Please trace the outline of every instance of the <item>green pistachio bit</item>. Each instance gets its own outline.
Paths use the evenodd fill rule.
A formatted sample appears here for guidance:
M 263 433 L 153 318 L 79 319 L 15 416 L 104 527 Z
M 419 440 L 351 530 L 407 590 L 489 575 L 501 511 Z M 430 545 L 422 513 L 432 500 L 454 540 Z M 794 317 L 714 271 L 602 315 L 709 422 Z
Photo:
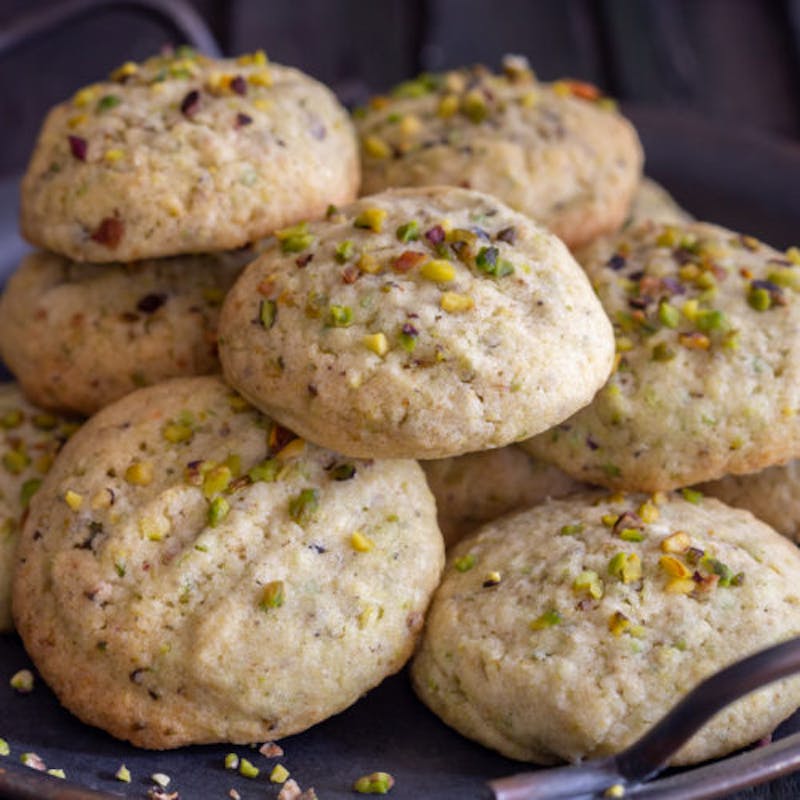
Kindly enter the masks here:
M 0 756 L 10 756 L 10 747 L 8 743 L 5 739 L 0 738 Z
M 23 509 L 27 508 L 31 499 L 41 486 L 42 480 L 38 478 L 30 478 L 23 483 L 20 489 L 20 503 Z
M 652 360 L 659 362 L 666 362 L 675 358 L 676 352 L 664 342 L 660 342 L 652 349 Z
M 529 624 L 530 629 L 536 631 L 559 625 L 563 620 L 560 614 L 557 610 L 552 609 L 545 612 Z
M 354 243 L 350 240 L 345 240 L 338 244 L 335 249 L 335 259 L 338 263 L 343 264 L 352 259 L 355 253 L 355 248 Z
M 477 560 L 475 554 L 470 553 L 456 559 L 454 562 L 454 566 L 456 570 L 463 573 L 469 571 L 475 566 Z
M 97 104 L 97 112 L 104 112 L 116 107 L 121 103 L 121 98 L 116 95 L 111 94 L 101 97 Z
M 24 765 L 42 772 L 46 769 L 45 764 L 41 757 L 37 754 L 33 752 L 27 752 L 20 755 L 20 762 Z
M 700 561 L 701 566 L 719 576 L 718 586 L 722 587 L 730 587 L 736 577 L 730 567 L 719 560 L 710 556 L 704 556 Z M 738 574 L 743 576 L 742 573 Z
M 248 472 L 249 478 L 254 482 L 261 481 L 269 483 L 276 481 L 281 465 L 275 458 L 269 458 L 251 468 Z
M 203 494 L 207 499 L 211 499 L 215 495 L 220 493 L 226 490 L 230 484 L 233 476 L 229 466 L 222 464 L 211 468 L 205 474 L 202 485 Z
M 31 461 L 27 453 L 22 450 L 9 450 L 3 455 L 2 462 L 6 470 L 11 473 L 17 475 L 30 465 Z
M 689 487 L 681 489 L 681 493 L 684 499 L 691 503 L 696 504 L 700 502 L 703 498 L 703 493 L 700 491 Z
M 512 274 L 514 271 L 514 266 L 508 261 L 499 257 L 499 251 L 497 247 L 492 246 L 488 247 L 482 247 L 478 253 L 475 263 L 478 269 L 488 275 L 499 278 Z
M 318 489 L 308 488 L 303 490 L 289 501 L 288 509 L 291 519 L 295 522 L 302 525 L 308 521 L 318 509 L 319 505 L 319 494 Z
M 376 772 L 371 774 L 362 776 L 354 782 L 353 787 L 355 792 L 366 794 L 387 794 L 394 785 L 394 779 L 389 773 L 383 772 Z
M 587 592 L 593 599 L 599 599 L 603 596 L 604 590 L 603 583 L 598 574 L 592 570 L 585 570 L 578 575 L 573 584 L 574 590 L 578 592 Z
M 215 527 L 226 518 L 230 510 L 230 504 L 224 497 L 218 496 L 211 501 L 208 511 L 208 523 L 211 527 Z
M 680 322 L 680 310 L 666 301 L 662 301 L 658 307 L 658 314 L 661 324 L 669 328 L 673 329 L 677 328 Z
M 302 222 L 292 226 L 276 231 L 275 235 L 281 245 L 281 250 L 284 254 L 301 252 L 309 247 L 314 241 L 314 236 L 308 231 L 308 222 Z
M 640 542 L 644 540 L 644 535 L 641 530 L 634 528 L 624 528 L 619 533 L 619 537 L 625 541 L 634 542 Z
M 582 523 L 575 523 L 562 526 L 559 532 L 559 535 L 564 536 L 571 536 L 576 535 L 580 533 L 585 529 Z
M 329 309 L 329 324 L 335 327 L 347 327 L 352 324 L 353 316 L 352 310 L 349 306 L 331 305 Z
M 127 783 L 131 783 L 131 775 L 130 770 L 123 763 L 116 772 L 114 777 L 119 781 Z
M 770 293 L 766 288 L 760 287 L 751 287 L 748 292 L 747 297 L 747 301 L 751 308 L 758 311 L 764 311 L 769 309 L 772 304 L 772 299 Z
M 0 427 L 6 429 L 10 429 L 18 427 L 23 422 L 24 416 L 21 410 L 17 409 L 11 409 L 3 414 L 0 418 Z
M 406 243 L 418 240 L 420 235 L 418 222 L 414 220 L 399 226 L 396 231 L 397 239 L 401 242 Z
M 413 353 L 416 347 L 418 335 L 418 332 L 407 332 L 406 330 L 402 330 L 398 337 L 399 343 L 404 350 L 409 353 Z
M 354 464 L 348 462 L 344 462 L 336 465 L 331 469 L 329 474 L 333 480 L 340 481 L 348 480 L 354 477 L 356 473 L 356 468 Z
M 230 770 L 237 770 L 239 766 L 239 758 L 237 754 L 233 753 L 228 753 L 225 757 L 224 761 L 224 765 L 225 769 Z
M 439 84 L 439 80 L 437 76 L 429 73 L 423 73 L 417 77 L 403 82 L 394 87 L 391 93 L 393 97 L 400 98 L 419 98 L 431 93 L 437 89 Z
M 267 330 L 271 329 L 275 323 L 277 315 L 277 303 L 273 300 L 266 299 L 261 301 L 259 309 L 259 320 L 263 328 Z
M 16 691 L 23 694 L 30 693 L 34 687 L 34 677 L 32 672 L 27 669 L 23 669 L 16 672 L 10 679 L 10 686 Z
M 115 571 L 119 577 L 124 577 L 126 574 L 126 565 L 120 561 L 116 561 L 114 564 Z
M 789 288 L 795 291 L 800 291 L 800 270 L 790 267 L 786 267 L 773 271 L 768 274 L 767 280 L 783 288 Z
M 66 774 L 63 769 L 57 768 L 46 769 L 47 774 L 53 777 L 64 779 L 66 778 Z
M 259 768 L 255 767 L 248 759 L 242 758 L 239 763 L 239 773 L 244 777 L 252 779 L 256 778 L 260 772 Z
M 282 580 L 270 581 L 265 585 L 262 593 L 262 597 L 258 607 L 266 611 L 273 608 L 279 608 L 284 604 L 285 598 L 285 586 Z
M 271 771 L 269 778 L 272 783 L 279 783 L 281 784 L 286 782 L 290 775 L 289 770 L 281 764 L 276 764 Z
M 188 441 L 193 437 L 194 432 L 191 425 L 173 421 L 166 424 L 163 429 L 163 436 L 166 441 L 175 444 Z
M 727 326 L 727 318 L 724 312 L 717 310 L 700 310 L 696 316 L 695 323 L 698 329 L 704 332 L 708 332 L 725 329 Z
M 608 566 L 608 571 L 611 575 L 622 578 L 624 568 L 627 562 L 627 555 L 623 552 L 617 552 L 611 559 Z

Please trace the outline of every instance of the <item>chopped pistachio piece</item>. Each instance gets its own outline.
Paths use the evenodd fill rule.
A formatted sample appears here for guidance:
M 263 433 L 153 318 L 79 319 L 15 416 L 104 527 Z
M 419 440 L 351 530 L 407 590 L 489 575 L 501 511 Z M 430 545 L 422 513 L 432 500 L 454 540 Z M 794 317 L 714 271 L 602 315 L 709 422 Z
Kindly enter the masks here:
M 388 351 L 389 347 L 387 339 L 384 333 L 379 332 L 374 334 L 366 335 L 363 337 L 362 342 L 366 348 L 370 350 L 377 355 L 382 357 L 385 356 Z
M 552 609 L 545 612 L 529 623 L 529 628 L 533 631 L 539 631 L 560 624 L 563 620 L 560 614 L 557 610 Z
M 334 252 L 334 256 L 337 263 L 343 264 L 352 259 L 355 254 L 355 247 L 352 240 L 344 240 L 337 245 Z
M 331 326 L 336 327 L 348 327 L 352 324 L 353 318 L 353 313 L 351 308 L 347 306 L 337 305 L 331 305 L 329 309 L 329 316 L 328 321 Z
M 354 782 L 353 787 L 355 792 L 367 794 L 387 794 L 394 785 L 395 781 L 391 774 L 384 772 L 376 772 L 360 777 Z
M 358 228 L 364 228 L 376 233 L 381 232 L 383 225 L 388 213 L 385 209 L 375 207 L 371 207 L 363 210 L 354 220 L 354 226 Z
M 420 236 L 419 226 L 417 221 L 413 220 L 399 226 L 396 231 L 396 236 L 399 241 L 405 243 L 418 240 Z
M 660 548 L 664 553 L 671 554 L 681 554 L 687 552 L 692 544 L 689 535 L 684 531 L 677 531 L 661 541 Z
M 703 493 L 698 490 L 690 488 L 684 488 L 680 490 L 683 498 L 689 502 L 694 504 L 698 504 L 703 498 Z
M 288 507 L 289 514 L 292 520 L 297 523 L 302 525 L 310 519 L 317 510 L 319 506 L 319 493 L 318 489 L 308 488 L 303 490 L 297 495 L 290 499 Z
M 684 579 L 689 578 L 693 575 L 693 571 L 681 561 L 672 555 L 667 554 L 661 556 L 659 562 L 662 567 L 671 577 Z
M 584 570 L 578 575 L 573 583 L 573 589 L 577 592 L 587 592 L 593 599 L 598 599 L 602 598 L 604 591 L 603 581 L 595 571 L 591 570 Z
M 131 783 L 131 775 L 130 771 L 125 764 L 122 764 L 116 772 L 114 777 L 119 781 L 127 783 Z
M 32 692 L 34 685 L 34 675 L 29 669 L 24 669 L 16 672 L 10 679 L 10 686 L 19 693 L 24 694 Z
M 383 138 L 373 135 L 369 135 L 363 138 L 364 150 L 368 156 L 378 159 L 388 159 L 392 154 L 392 150 L 389 144 Z
M 302 222 L 295 225 L 276 231 L 274 235 L 281 245 L 281 251 L 287 254 L 301 252 L 311 246 L 314 241 L 314 236 L 308 231 L 308 222 Z
M 239 758 L 237 754 L 233 753 L 228 753 L 225 757 L 224 761 L 224 765 L 225 769 L 230 770 L 237 770 L 239 765 Z
M 62 779 L 66 779 L 66 774 L 64 770 L 59 768 L 51 768 L 46 770 L 46 773 L 51 776 Z
M 619 637 L 631 627 L 631 620 L 620 611 L 615 611 L 609 619 L 609 630 L 614 636 Z
M 375 545 L 373 541 L 359 531 L 355 531 L 350 538 L 351 547 L 358 552 L 366 553 L 371 551 Z
M 259 308 L 259 320 L 263 328 L 267 330 L 271 329 L 274 325 L 277 317 L 277 304 L 274 300 L 266 299 L 261 301 Z
M 77 512 L 81 508 L 83 501 L 83 495 L 70 489 L 65 492 L 64 499 L 71 510 Z
M 276 764 L 271 771 L 269 778 L 272 783 L 284 783 L 289 778 L 290 774 L 289 770 L 281 764 Z
M 448 313 L 463 313 L 471 310 L 475 304 L 474 299 L 469 295 L 449 292 L 443 292 L 440 301 L 440 307 Z
M 275 458 L 269 458 L 251 468 L 248 472 L 248 477 L 254 482 L 260 481 L 267 482 L 275 482 L 281 467 L 280 463 Z
M 259 776 L 260 770 L 247 759 L 245 758 L 240 758 L 238 770 L 243 777 L 253 779 Z
M 454 568 L 460 572 L 466 572 L 472 569 L 475 565 L 477 560 L 474 554 L 469 553 L 456 559 L 454 562 Z
M 267 610 L 280 607 L 284 604 L 285 598 L 285 582 L 281 580 L 269 581 L 264 587 L 259 605 L 262 610 Z
M 208 523 L 211 527 L 215 527 L 221 523 L 227 516 L 230 511 L 230 504 L 223 496 L 217 496 L 211 502 L 208 511 Z
M 582 523 L 575 523 L 573 524 L 568 524 L 561 527 L 559 531 L 559 535 L 564 536 L 571 536 L 576 535 L 580 533 L 585 529 Z
M 424 263 L 420 269 L 420 275 L 424 278 L 428 280 L 440 283 L 450 282 L 456 277 L 456 271 L 454 265 L 449 261 L 445 259 L 434 259 Z
M 20 503 L 23 509 L 27 508 L 33 495 L 37 492 L 41 485 L 42 481 L 40 478 L 30 478 L 24 482 L 20 488 Z
M 5 739 L 0 738 L 0 756 L 10 756 L 10 747 L 8 743 Z
M 152 482 L 154 475 L 154 467 L 151 461 L 135 461 L 126 468 L 124 476 L 126 481 L 132 485 L 141 486 L 147 486 Z

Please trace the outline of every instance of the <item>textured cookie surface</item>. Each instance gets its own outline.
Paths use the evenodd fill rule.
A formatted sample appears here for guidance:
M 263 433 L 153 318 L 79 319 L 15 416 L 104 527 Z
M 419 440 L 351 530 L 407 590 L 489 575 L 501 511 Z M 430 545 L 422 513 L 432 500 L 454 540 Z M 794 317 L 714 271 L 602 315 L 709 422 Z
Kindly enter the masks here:
M 219 372 L 215 332 L 223 298 L 245 264 L 255 256 L 251 249 L 224 254 L 148 260 L 131 264 L 81 264 L 45 251 L 30 254 L 11 278 L 0 301 L 0 353 L 31 399 L 44 407 L 92 413 L 137 388 L 169 378 Z
M 18 534 L 31 498 L 36 492 L 62 445 L 77 427 L 79 422 L 43 411 L 29 403 L 14 383 L 2 383 L 0 387 L 0 435 L 2 442 L 0 469 L 0 632 L 10 631 L 13 626 L 11 614 L 11 588 Z
M 443 562 L 443 541 L 436 525 L 434 504 L 417 463 L 348 460 L 296 438 L 251 408 L 216 377 L 173 380 L 132 394 L 96 414 L 67 445 L 31 505 L 21 539 L 13 602 L 16 625 L 39 671 L 66 707 L 84 720 L 141 746 L 159 748 L 214 741 L 248 742 L 289 735 L 338 712 L 403 664 L 411 653 Z
M 354 456 L 437 458 L 506 444 L 526 437 L 526 431 L 545 429 L 587 403 L 609 373 L 613 352 L 610 325 L 582 270 L 557 238 L 490 196 L 465 190 L 441 187 L 391 191 L 360 200 L 324 221 L 287 232 L 247 268 L 226 299 L 220 321 L 220 355 L 228 380 L 254 404 L 310 440 Z
M 455 71 L 439 76 L 425 76 L 397 87 L 391 97 L 376 98 L 356 121 L 362 147 L 363 195 L 395 186 L 456 185 L 491 193 L 518 210 L 547 226 L 572 247 L 579 247 L 600 235 L 616 230 L 625 218 L 641 172 L 642 151 L 635 129 L 587 84 L 565 81 L 554 84 L 539 84 L 527 70 L 511 60 L 504 75 L 494 75 L 482 68 Z
M 508 512 L 537 504 L 549 497 L 561 497 L 583 487 L 560 469 L 532 457 L 516 445 L 476 452 L 450 458 L 420 462 L 436 501 L 439 526 L 449 547 L 483 523 L 496 518 Z
M 579 480 L 626 489 L 663 490 L 756 470 L 800 455 L 800 259 L 793 248 L 783 254 L 754 239 L 706 223 L 681 226 L 646 224 L 622 234 L 609 261 L 595 272 L 594 282 L 604 307 L 614 323 L 619 361 L 615 372 L 590 405 L 565 422 L 525 445 L 534 455 L 553 461 Z
M 604 756 L 624 749 L 653 725 L 699 682 L 742 657 L 800 633 L 800 554 L 797 547 L 745 511 L 728 508 L 715 500 L 674 496 L 652 499 L 645 495 L 608 499 L 593 493 L 547 503 L 487 525 L 457 545 L 448 559 L 444 580 L 433 601 L 411 675 L 418 694 L 443 720 L 464 734 L 517 759 L 546 763 Z M 722 711 L 678 752 L 673 763 L 690 763 L 729 753 L 767 734 L 800 705 L 800 681 L 795 679 L 764 688 Z
M 34 244 L 80 261 L 107 262 L 234 249 L 300 219 L 322 215 L 329 203 L 349 202 L 356 194 L 359 177 L 357 144 L 348 116 L 328 89 L 295 69 L 266 63 L 263 53 L 216 61 L 182 48 L 173 55 L 154 57 L 141 64 L 126 63 L 106 81 L 86 87 L 51 111 L 44 124 L 22 185 L 21 218 L 23 234 Z
M 660 223 L 674 224 L 685 224 L 693 221 L 693 217 L 677 203 L 665 188 L 650 178 L 643 177 L 635 192 L 628 216 L 623 225 L 623 229 L 632 229 L 649 220 Z M 614 253 L 618 232 L 599 237 L 586 246 L 576 250 L 574 254 L 579 263 L 586 268 L 593 270 L 601 268 Z
M 785 464 L 774 465 L 758 472 L 739 476 L 726 476 L 716 481 L 699 485 L 700 490 L 731 505 L 748 510 L 786 536 L 800 544 L 800 461 L 792 460 Z

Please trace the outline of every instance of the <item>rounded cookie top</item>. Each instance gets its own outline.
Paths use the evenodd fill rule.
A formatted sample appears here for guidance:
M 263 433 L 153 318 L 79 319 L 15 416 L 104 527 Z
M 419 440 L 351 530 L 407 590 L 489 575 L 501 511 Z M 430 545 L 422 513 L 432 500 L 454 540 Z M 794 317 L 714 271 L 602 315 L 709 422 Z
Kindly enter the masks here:
M 120 261 L 236 248 L 297 220 L 321 215 L 329 203 L 347 202 L 355 196 L 359 180 L 357 145 L 348 115 L 326 87 L 297 70 L 267 63 L 262 52 L 231 59 L 212 59 L 182 48 L 172 54 L 153 57 L 141 64 L 125 63 L 108 80 L 81 89 L 72 99 L 55 107 L 46 119 L 22 184 L 21 221 L 23 233 L 32 243 L 77 260 L 97 262 Z
M 558 468 L 532 457 L 515 444 L 500 448 L 470 453 L 456 457 L 420 462 L 437 503 L 438 521 L 447 545 L 451 546 L 480 525 L 511 511 L 534 505 L 550 497 L 561 497 L 584 487 Z
M 361 200 L 331 215 L 328 220 L 286 231 L 243 274 L 226 299 L 220 321 L 220 354 L 227 379 L 253 403 L 311 441 L 357 456 L 436 458 L 507 444 L 553 425 L 589 401 L 608 374 L 613 356 L 609 323 L 583 272 L 558 238 L 490 196 L 461 189 L 439 187 L 390 191 Z
M 411 669 L 416 692 L 443 720 L 464 734 L 517 759 L 546 763 L 594 758 L 621 751 L 642 735 L 703 679 L 751 653 L 800 633 L 800 553 L 794 545 L 746 512 L 694 495 L 610 497 L 589 493 L 547 503 L 487 525 L 454 547 L 428 615 L 423 641 Z M 677 753 L 672 763 L 690 763 L 720 756 L 763 737 L 800 705 L 800 679 L 762 688 L 721 712 Z
M 18 535 L 32 497 L 38 490 L 56 455 L 64 443 L 78 427 L 78 421 L 49 413 L 31 404 L 14 383 L 1 383 L 0 389 L 0 632 L 10 631 L 13 627 L 11 612 L 11 589 Z
M 744 475 L 726 476 L 718 480 L 700 485 L 698 489 L 731 505 L 746 509 L 784 535 L 800 544 L 800 461 L 795 459 L 785 464 L 774 465 L 758 472 Z
M 563 424 L 523 445 L 535 455 L 552 461 L 580 480 L 624 489 L 663 490 L 755 470 L 800 455 L 800 257 L 793 248 L 783 254 L 751 237 L 704 223 L 675 226 L 647 223 L 625 233 L 617 240 L 613 256 L 592 272 L 599 296 L 614 325 L 617 341 L 617 368 L 590 405 Z
M 135 392 L 98 413 L 69 442 L 33 502 L 19 546 L 19 564 L 14 586 L 14 611 L 18 629 L 39 671 L 66 707 L 83 719 L 135 744 L 156 749 L 214 741 L 251 742 L 295 733 L 343 709 L 403 664 L 410 655 L 443 563 L 443 542 L 436 525 L 434 504 L 418 465 L 410 461 L 363 461 L 348 459 L 299 439 L 253 409 L 216 377 L 178 379 Z
M 41 406 L 90 414 L 135 389 L 167 378 L 219 372 L 216 342 L 217 323 L 223 298 L 243 267 L 256 254 L 250 249 L 223 254 L 148 260 L 131 264 L 81 264 L 45 251 L 29 254 L 9 281 L 0 301 L 0 353 L 30 398 Z
M 641 172 L 642 150 L 635 130 L 593 86 L 575 81 L 540 84 L 520 60 L 508 59 L 503 74 L 498 76 L 481 67 L 457 70 L 440 75 L 425 75 L 396 87 L 391 96 L 375 98 L 355 119 L 361 142 L 363 178 L 362 193 L 372 193 L 394 186 L 456 185 L 488 192 L 550 228 L 571 247 L 578 247 L 603 234 L 616 230 L 625 218 Z

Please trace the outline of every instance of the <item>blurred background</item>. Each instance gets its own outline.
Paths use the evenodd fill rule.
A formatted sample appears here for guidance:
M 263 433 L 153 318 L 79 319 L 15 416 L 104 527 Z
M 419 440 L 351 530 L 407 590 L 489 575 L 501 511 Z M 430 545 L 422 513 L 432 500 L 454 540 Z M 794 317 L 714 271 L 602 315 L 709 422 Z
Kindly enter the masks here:
M 299 67 L 332 86 L 345 102 L 352 105 L 421 70 L 434 70 L 481 61 L 497 67 L 504 52 L 525 53 L 540 78 L 569 76 L 591 81 L 625 102 L 698 116 L 738 129 L 756 129 L 787 140 L 800 140 L 800 0 L 193 0 L 187 3 L 212 33 L 224 54 L 264 48 L 271 59 Z M 152 9 L 170 5 L 169 1 L 94 3 L 83 0 L 0 0 L 0 176 L 22 173 L 45 110 L 127 59 L 140 60 L 182 36 L 157 18 Z M 21 45 L 22 29 L 39 33 Z M 90 12 L 62 19 L 88 7 Z

